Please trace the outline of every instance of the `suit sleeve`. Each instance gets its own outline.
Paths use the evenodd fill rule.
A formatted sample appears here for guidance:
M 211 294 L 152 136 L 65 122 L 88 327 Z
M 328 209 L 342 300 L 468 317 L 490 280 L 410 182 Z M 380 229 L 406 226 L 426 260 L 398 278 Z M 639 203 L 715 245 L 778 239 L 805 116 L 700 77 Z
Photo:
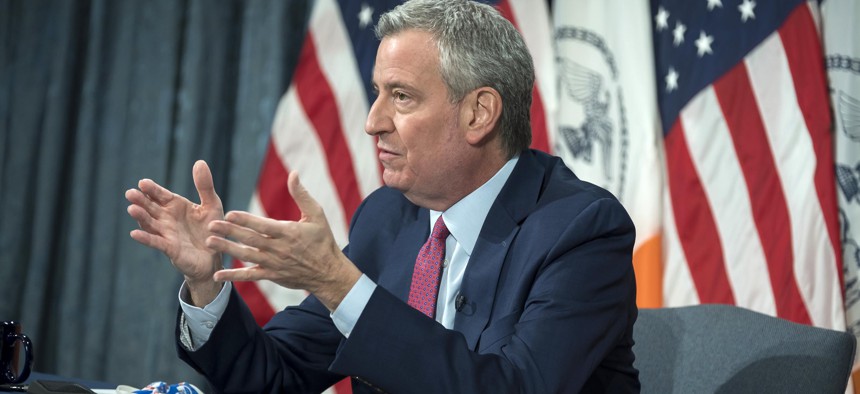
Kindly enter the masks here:
M 530 281 L 530 288 L 521 311 L 494 319 L 513 319 L 511 332 L 483 336 L 476 352 L 470 349 L 463 335 L 444 327 L 414 310 L 381 287 L 376 289 L 350 337 L 342 344 L 331 370 L 344 374 L 356 375 L 388 392 L 517 392 L 527 393 L 580 392 L 600 377 L 599 368 L 631 368 L 633 358 L 613 360 L 613 350 L 619 346 L 632 346 L 629 337 L 636 316 L 635 299 L 635 281 L 632 269 L 631 256 L 635 233 L 629 217 L 617 200 L 606 198 L 591 202 L 557 233 L 558 239 L 549 250 L 544 250 L 533 278 L 522 279 Z M 611 387 L 611 382 L 603 382 L 602 388 Z
M 233 288 L 225 312 L 214 329 L 208 341 L 198 351 L 190 352 L 178 343 L 177 348 L 180 358 L 206 377 L 218 392 L 291 393 L 319 393 L 344 377 L 327 370 L 343 337 L 332 323 L 326 308 L 313 297 L 308 297 L 299 307 L 291 307 L 275 315 L 263 329 L 258 326 L 246 305 Z

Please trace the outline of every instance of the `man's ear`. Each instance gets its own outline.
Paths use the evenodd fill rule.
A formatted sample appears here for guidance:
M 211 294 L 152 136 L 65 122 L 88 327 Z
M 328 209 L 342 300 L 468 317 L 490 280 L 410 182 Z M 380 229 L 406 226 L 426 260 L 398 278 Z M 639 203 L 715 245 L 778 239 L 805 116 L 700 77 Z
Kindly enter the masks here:
M 473 145 L 481 144 L 487 141 L 493 135 L 500 118 L 502 111 L 502 100 L 500 95 L 495 89 L 488 87 L 481 87 L 474 90 L 467 95 L 465 99 L 466 109 L 464 112 L 467 130 L 466 135 L 467 142 Z

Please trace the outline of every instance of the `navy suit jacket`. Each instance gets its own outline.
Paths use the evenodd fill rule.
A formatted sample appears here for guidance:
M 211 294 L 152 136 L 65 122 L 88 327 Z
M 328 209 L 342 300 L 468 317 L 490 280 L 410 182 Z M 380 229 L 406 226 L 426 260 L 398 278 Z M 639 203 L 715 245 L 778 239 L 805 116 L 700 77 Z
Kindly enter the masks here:
M 411 203 L 399 192 L 384 186 L 365 199 L 353 217 L 346 254 L 378 286 L 347 340 L 331 322 L 329 311 L 312 295 L 300 305 L 280 312 L 262 329 L 258 328 L 246 306 L 234 291 L 227 308 L 206 344 L 193 353 L 178 345 L 180 356 L 209 379 L 216 390 L 228 392 L 319 392 L 345 376 L 353 376 L 353 392 L 430 393 L 474 393 L 639 392 L 638 373 L 633 366 L 632 331 L 636 317 L 635 282 L 631 259 L 635 235 L 633 224 L 623 207 L 609 192 L 577 179 L 558 158 L 527 149 L 523 154 L 490 210 L 467 266 L 460 293 L 464 297 L 451 331 L 406 304 L 414 262 L 418 252 L 429 235 L 429 211 Z

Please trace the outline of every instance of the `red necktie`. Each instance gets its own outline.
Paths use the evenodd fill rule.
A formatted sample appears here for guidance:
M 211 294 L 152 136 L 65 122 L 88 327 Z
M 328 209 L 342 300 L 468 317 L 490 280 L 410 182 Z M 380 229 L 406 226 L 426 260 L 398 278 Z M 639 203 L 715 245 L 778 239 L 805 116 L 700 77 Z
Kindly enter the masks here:
M 414 268 L 408 300 L 408 304 L 431 318 L 435 317 L 437 300 L 442 268 L 442 262 L 445 257 L 445 241 L 450 233 L 443 220 L 441 215 L 435 224 L 430 237 L 420 250 Z

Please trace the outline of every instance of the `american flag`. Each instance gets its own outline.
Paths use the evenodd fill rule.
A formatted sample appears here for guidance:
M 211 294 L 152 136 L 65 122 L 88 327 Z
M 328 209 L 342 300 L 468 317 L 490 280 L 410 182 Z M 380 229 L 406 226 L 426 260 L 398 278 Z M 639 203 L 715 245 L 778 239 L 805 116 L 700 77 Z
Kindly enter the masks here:
M 298 170 L 304 185 L 323 207 L 337 242 L 342 246 L 346 245 L 349 220 L 362 199 L 381 185 L 381 167 L 377 160 L 376 141 L 364 132 L 365 119 L 374 96 L 370 82 L 379 41 L 375 37 L 373 28 L 380 15 L 401 2 L 393 0 L 316 0 L 312 11 L 297 67 L 288 90 L 279 103 L 258 182 L 249 210 L 253 214 L 284 220 L 298 220 L 301 214 L 287 191 L 287 176 L 290 170 Z M 517 26 L 524 27 L 521 31 L 535 59 L 537 78 L 532 114 L 533 134 L 533 147 L 549 151 L 548 131 L 552 118 L 549 114 L 554 103 L 553 96 L 541 94 L 541 90 L 550 90 L 554 81 L 542 75 L 553 60 L 550 46 L 549 15 L 545 3 L 527 0 L 504 0 L 490 3 Z M 304 291 L 287 289 L 270 282 L 236 282 L 235 286 L 252 311 L 259 325 L 265 324 L 277 310 L 300 302 L 306 295 Z M 349 392 L 348 384 L 342 382 L 334 389 L 339 393 Z M 234 261 L 234 266 L 243 266 L 242 261 Z
M 817 24 L 817 4 L 800 0 L 700 0 L 659 0 L 651 5 L 660 115 L 663 126 L 666 167 L 666 186 L 664 202 L 664 298 L 667 306 L 707 303 L 733 304 L 793 321 L 840 330 L 845 329 L 830 116 L 821 45 Z

